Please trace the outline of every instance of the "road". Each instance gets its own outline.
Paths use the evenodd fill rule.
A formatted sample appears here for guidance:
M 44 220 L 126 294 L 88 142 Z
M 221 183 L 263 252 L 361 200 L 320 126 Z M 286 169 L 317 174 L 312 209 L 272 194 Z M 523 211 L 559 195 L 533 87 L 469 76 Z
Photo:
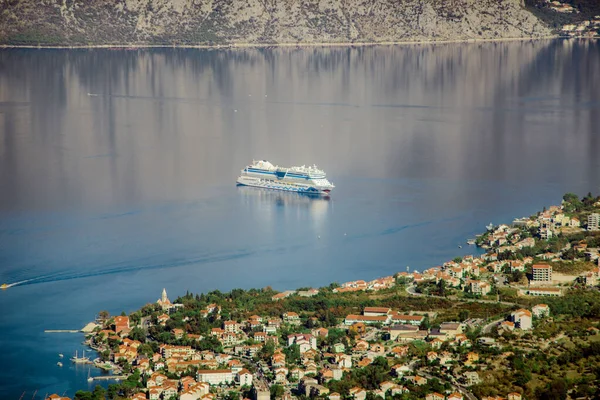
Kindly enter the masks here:
M 491 331 L 492 327 L 499 324 L 505 320 L 504 318 L 502 318 L 492 321 L 484 326 L 482 330 L 482 332 L 483 334 L 487 334 Z
M 259 387 L 261 386 L 265 387 L 263 388 L 268 391 L 270 386 L 264 374 L 265 372 L 261 363 L 255 363 L 251 357 L 244 355 L 232 355 L 232 357 L 242 360 L 246 360 L 248 363 L 253 364 L 256 368 L 256 373 L 254 379 L 259 382 L 257 386 L 259 390 L 263 390 Z
M 455 386 L 452 387 L 456 387 L 460 393 L 464 395 L 468 400 L 477 400 L 477 398 L 463 386 L 458 384 Z

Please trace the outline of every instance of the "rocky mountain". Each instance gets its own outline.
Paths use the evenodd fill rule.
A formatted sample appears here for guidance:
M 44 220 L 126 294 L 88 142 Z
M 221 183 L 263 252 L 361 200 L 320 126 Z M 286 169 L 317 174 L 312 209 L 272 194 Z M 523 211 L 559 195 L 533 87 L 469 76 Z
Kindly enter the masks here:
M 337 43 L 514 38 L 547 36 L 552 33 L 551 26 L 527 9 L 524 0 L 0 0 L 0 44 L 58 45 L 137 44 L 202 44 Z

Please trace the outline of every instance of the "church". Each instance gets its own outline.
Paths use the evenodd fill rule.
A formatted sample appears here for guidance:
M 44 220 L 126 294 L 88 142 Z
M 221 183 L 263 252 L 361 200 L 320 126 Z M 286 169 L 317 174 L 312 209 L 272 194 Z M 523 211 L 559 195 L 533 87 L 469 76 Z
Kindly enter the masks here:
M 184 305 L 182 304 L 174 304 L 168 299 L 166 290 L 164 287 L 161 296 L 161 298 L 157 300 L 157 304 L 161 305 L 162 310 L 168 313 L 174 312 L 177 308 L 184 307 Z

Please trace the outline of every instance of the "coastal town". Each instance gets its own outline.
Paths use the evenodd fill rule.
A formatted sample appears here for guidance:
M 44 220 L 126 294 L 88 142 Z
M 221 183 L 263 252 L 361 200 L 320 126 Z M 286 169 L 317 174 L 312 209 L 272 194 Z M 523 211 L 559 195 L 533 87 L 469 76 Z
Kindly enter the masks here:
M 171 301 L 165 288 L 157 301 L 132 313 L 113 316 L 103 310 L 87 329 L 86 344 L 99 355 L 92 363 L 120 381 L 105 388 L 97 386 L 94 392 L 77 391 L 75 399 L 187 400 L 238 399 L 356 399 L 497 400 L 595 398 L 600 395 L 597 383 L 600 379 L 600 197 L 566 194 L 561 204 L 545 209 L 530 217 L 515 219 L 511 224 L 489 225 L 486 232 L 471 241 L 483 254 L 462 256 L 419 272 L 402 271 L 392 276 L 278 292 L 271 288 L 188 294 Z M 48 400 L 71 400 L 55 393 Z

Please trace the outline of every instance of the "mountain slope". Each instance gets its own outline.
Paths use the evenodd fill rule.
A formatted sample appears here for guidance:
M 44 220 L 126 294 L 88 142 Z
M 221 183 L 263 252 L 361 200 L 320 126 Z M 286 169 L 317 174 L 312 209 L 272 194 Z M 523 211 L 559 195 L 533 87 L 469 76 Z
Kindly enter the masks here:
M 0 0 L 0 43 L 9 44 L 203 44 L 236 43 L 282 43 L 379 42 L 413 40 L 454 40 L 458 39 L 536 37 L 550 35 L 550 29 L 524 7 L 523 0 Z

